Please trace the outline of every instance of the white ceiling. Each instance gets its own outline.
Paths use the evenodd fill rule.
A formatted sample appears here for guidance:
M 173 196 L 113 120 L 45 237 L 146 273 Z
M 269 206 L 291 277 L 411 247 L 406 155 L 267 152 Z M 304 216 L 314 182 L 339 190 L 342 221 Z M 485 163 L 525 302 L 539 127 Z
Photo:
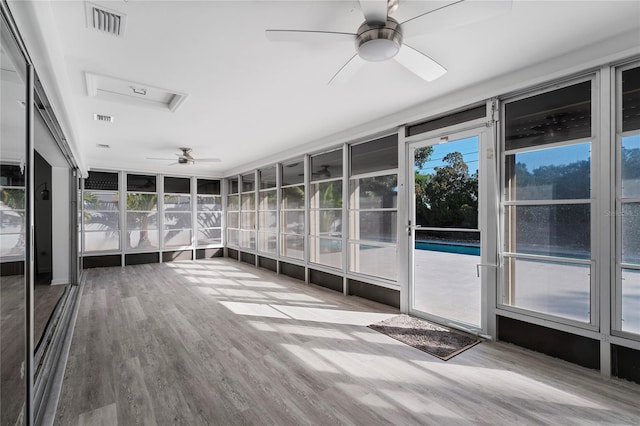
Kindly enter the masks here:
M 428 84 L 394 62 L 368 63 L 347 85 L 327 86 L 330 77 L 355 53 L 352 43 L 322 44 L 271 43 L 266 40 L 264 29 L 307 29 L 354 32 L 363 20 L 358 1 L 127 1 L 94 2 L 127 15 L 125 34 L 121 39 L 86 28 L 84 1 L 34 2 L 31 16 L 16 6 L 18 24 L 37 17 L 41 25 L 20 26 L 27 33 L 40 31 L 41 50 L 59 58 L 49 58 L 40 73 L 49 72 L 60 93 L 60 104 L 64 104 L 77 149 L 88 168 L 116 168 L 187 174 L 220 175 L 249 163 L 258 164 L 277 153 L 293 152 L 300 146 L 367 123 L 380 123 L 396 112 L 424 105 L 447 94 L 478 85 L 497 76 L 507 76 L 551 60 L 574 55 L 579 62 L 592 59 L 591 47 L 606 40 L 623 40 L 613 48 L 626 50 L 635 35 L 640 46 L 640 1 L 514 1 L 511 12 L 479 23 L 404 40 L 448 68 L 448 74 Z M 141 107 L 88 96 L 84 72 L 103 74 L 189 95 L 176 112 Z M 192 147 L 194 157 L 220 157 L 221 163 L 168 167 L 164 161 L 150 161 L 146 157 L 174 157 L 180 146 Z M 401 21 L 450 2 L 401 0 L 395 18 Z M 93 121 L 93 113 L 114 115 L 114 124 Z M 25 33 L 28 44 L 39 37 Z M 96 144 L 110 144 L 110 149 L 96 148 Z

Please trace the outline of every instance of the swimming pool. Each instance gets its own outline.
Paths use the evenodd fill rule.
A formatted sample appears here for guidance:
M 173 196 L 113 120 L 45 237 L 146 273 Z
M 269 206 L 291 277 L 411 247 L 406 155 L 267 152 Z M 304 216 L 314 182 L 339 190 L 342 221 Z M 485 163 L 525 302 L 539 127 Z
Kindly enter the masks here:
M 445 242 L 439 241 L 415 241 L 415 249 L 419 250 L 436 251 L 441 252 L 463 254 L 480 256 L 480 248 L 478 243 Z

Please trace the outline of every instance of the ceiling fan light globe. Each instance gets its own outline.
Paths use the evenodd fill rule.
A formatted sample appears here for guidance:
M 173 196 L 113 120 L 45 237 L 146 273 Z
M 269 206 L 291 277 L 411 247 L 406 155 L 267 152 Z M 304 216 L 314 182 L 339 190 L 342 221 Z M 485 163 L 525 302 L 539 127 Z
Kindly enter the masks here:
M 385 61 L 394 57 L 399 51 L 402 44 L 402 32 L 400 26 L 396 20 L 392 18 L 388 18 L 386 24 L 382 25 L 373 25 L 366 22 L 361 25 L 356 36 L 356 49 L 359 56 L 366 61 L 377 62 Z
M 366 42 L 361 45 L 358 50 L 358 53 L 361 58 L 367 61 L 378 62 L 384 61 L 393 58 L 398 53 L 400 46 L 395 41 L 387 39 L 374 39 Z

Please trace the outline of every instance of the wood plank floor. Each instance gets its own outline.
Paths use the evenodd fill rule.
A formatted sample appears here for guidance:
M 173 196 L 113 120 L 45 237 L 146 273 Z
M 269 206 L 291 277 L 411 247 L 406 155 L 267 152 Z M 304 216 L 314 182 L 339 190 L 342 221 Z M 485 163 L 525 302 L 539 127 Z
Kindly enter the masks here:
M 252 424 L 261 425 L 338 424 L 377 425 L 548 424 L 552 425 L 593 424 L 640 424 L 640 386 L 628 382 L 602 379 L 598 373 L 505 344 L 484 342 L 446 362 L 364 327 L 397 313 L 393 309 L 361 299 L 342 295 L 227 259 L 88 270 L 56 418 L 57 425 L 219 425 Z

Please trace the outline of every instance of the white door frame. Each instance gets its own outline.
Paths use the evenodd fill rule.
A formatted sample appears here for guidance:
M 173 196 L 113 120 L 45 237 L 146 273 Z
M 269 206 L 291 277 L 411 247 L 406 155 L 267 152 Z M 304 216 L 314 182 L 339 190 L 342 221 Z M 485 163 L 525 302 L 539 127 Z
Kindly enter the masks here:
M 401 157 L 400 173 L 404 175 L 400 181 L 404 183 L 404 200 L 399 200 L 399 204 L 405 206 L 405 212 L 399 220 L 403 227 L 402 238 L 399 238 L 399 245 L 401 280 L 401 311 L 408 314 L 418 316 L 453 327 L 462 329 L 473 333 L 495 338 L 495 314 L 497 281 L 499 266 L 498 245 L 498 201 L 500 188 L 497 181 L 496 130 L 493 121 L 485 118 L 412 137 L 400 138 L 399 143 L 404 153 Z M 469 329 L 468 325 L 462 324 L 443 318 L 435 317 L 413 309 L 413 283 L 415 222 L 414 177 L 414 152 L 416 148 L 462 139 L 470 136 L 479 136 L 479 188 L 478 224 L 481 235 L 480 275 L 481 279 L 481 323 L 479 328 Z M 493 107 L 487 102 L 488 118 Z M 408 226 L 411 219 L 412 228 Z

